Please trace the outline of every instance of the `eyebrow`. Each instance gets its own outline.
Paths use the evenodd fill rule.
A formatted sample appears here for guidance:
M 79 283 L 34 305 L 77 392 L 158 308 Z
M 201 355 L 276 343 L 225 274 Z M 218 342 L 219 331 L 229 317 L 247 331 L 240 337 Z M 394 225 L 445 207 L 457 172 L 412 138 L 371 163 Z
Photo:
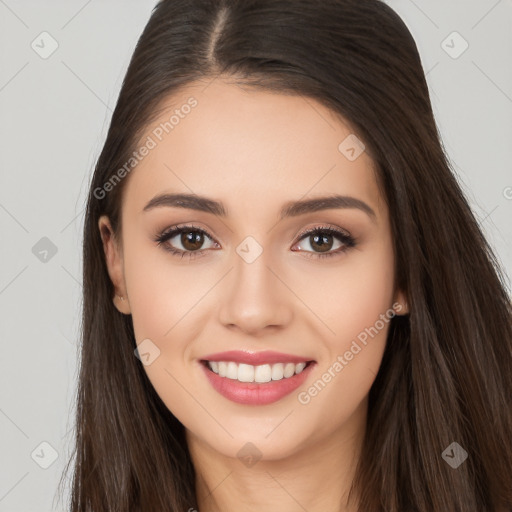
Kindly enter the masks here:
M 331 209 L 354 208 L 359 209 L 367 214 L 374 223 L 376 220 L 376 213 L 368 204 L 361 200 L 350 196 L 336 195 L 321 197 L 311 199 L 291 201 L 285 203 L 280 212 L 280 220 L 289 217 L 294 217 L 308 213 Z M 174 194 L 160 194 L 152 198 L 143 209 L 143 213 L 158 207 L 176 207 L 206 212 L 218 216 L 223 217 L 227 217 L 227 211 L 222 203 L 215 200 L 194 194 L 185 194 L 178 193 Z

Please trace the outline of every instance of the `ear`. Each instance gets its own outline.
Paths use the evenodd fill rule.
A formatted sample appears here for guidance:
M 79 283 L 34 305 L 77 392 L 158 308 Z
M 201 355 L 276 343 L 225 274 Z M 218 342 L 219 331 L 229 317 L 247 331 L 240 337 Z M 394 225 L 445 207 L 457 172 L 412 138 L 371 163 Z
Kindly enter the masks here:
M 396 314 L 400 316 L 409 314 L 409 307 L 407 297 L 403 291 L 399 290 L 395 295 L 392 309 L 396 312 Z
M 103 244 L 107 267 L 110 278 L 114 286 L 115 295 L 112 299 L 116 308 L 123 314 L 131 314 L 131 311 L 125 285 L 123 260 L 121 247 L 114 235 L 108 216 L 104 215 L 98 220 L 98 225 Z

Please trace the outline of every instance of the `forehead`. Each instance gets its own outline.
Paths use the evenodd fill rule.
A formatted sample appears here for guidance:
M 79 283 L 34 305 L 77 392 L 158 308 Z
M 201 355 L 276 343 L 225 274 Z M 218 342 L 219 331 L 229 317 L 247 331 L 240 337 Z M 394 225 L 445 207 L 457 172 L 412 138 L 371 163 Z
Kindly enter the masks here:
M 161 192 L 176 192 L 193 193 L 219 198 L 235 206 L 238 198 L 243 201 L 243 208 L 261 208 L 262 202 L 276 201 L 276 209 L 286 200 L 333 193 L 354 195 L 372 204 L 377 211 L 381 202 L 375 178 L 373 162 L 369 155 L 358 146 L 352 128 L 329 109 L 313 99 L 298 95 L 290 95 L 242 87 L 217 79 L 212 82 L 197 82 L 186 87 L 163 101 L 141 139 L 138 149 L 146 145 L 148 149 L 130 174 L 123 201 L 140 211 L 151 197 Z

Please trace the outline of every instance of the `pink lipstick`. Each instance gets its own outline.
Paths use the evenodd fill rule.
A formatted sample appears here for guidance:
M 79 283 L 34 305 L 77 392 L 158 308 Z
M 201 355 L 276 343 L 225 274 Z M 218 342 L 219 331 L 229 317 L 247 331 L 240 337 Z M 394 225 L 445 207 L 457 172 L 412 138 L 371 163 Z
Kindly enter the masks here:
M 234 402 L 249 405 L 263 405 L 275 402 L 290 394 L 305 382 L 316 362 L 310 358 L 269 351 L 258 352 L 236 351 L 229 351 L 209 355 L 199 360 L 202 369 L 213 388 L 226 398 Z

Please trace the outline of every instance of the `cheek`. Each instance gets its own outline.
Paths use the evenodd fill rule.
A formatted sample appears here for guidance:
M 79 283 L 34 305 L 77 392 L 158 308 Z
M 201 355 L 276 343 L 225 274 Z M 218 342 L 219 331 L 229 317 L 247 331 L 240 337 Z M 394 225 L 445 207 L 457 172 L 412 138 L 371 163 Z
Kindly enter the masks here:
M 327 356 L 318 369 L 317 377 L 312 387 L 304 390 L 301 403 L 317 402 L 314 407 L 319 406 L 318 414 L 327 414 L 325 421 L 340 421 L 348 414 L 354 411 L 368 393 L 379 369 L 386 344 L 390 323 L 395 313 L 391 309 L 393 298 L 393 256 L 391 246 L 384 241 L 379 249 L 363 251 L 355 255 L 330 276 L 329 285 L 316 307 L 322 307 L 322 317 L 330 330 L 323 337 L 327 351 Z M 328 408 L 328 403 L 340 405 L 332 409 Z
M 147 241 L 134 239 L 134 243 L 127 240 L 124 264 L 126 285 L 129 294 L 132 319 L 135 337 L 137 344 L 149 339 L 151 344 L 145 343 L 156 356 L 150 364 L 144 365 L 144 369 L 156 391 L 166 405 L 180 420 L 190 414 L 190 409 L 194 409 L 194 414 L 201 414 L 201 409 L 195 410 L 195 402 L 191 405 L 189 392 L 195 397 L 199 392 L 195 387 L 196 383 L 190 374 L 190 361 L 194 345 L 193 341 L 199 337 L 202 324 L 198 316 L 204 319 L 212 306 L 207 293 L 214 285 L 217 278 L 206 270 L 200 271 L 184 264 L 178 266 L 172 256 L 162 249 L 153 247 Z
M 293 287 L 298 295 L 307 298 L 306 303 L 316 318 L 322 321 L 317 322 L 319 332 L 333 349 L 340 351 L 355 338 L 378 321 L 381 315 L 389 312 L 393 302 L 394 264 L 392 248 L 388 241 L 384 238 L 376 240 L 362 249 L 355 249 L 334 266 L 311 266 L 308 270 L 301 273 L 300 286 Z
M 188 419 L 201 414 L 201 410 L 194 407 L 198 404 L 190 399 L 189 392 L 194 396 L 199 395 L 189 374 L 190 341 L 196 336 L 195 327 L 190 324 L 201 305 L 201 299 L 209 288 L 197 278 L 197 274 L 185 266 L 180 267 L 170 261 L 171 255 L 164 254 L 163 250 L 154 248 L 144 249 L 142 243 L 127 247 L 125 261 L 125 277 L 130 303 L 134 332 L 137 344 L 144 342 L 149 349 L 151 362 L 143 367 L 154 389 L 171 412 L 186 424 Z M 147 339 L 151 341 L 148 346 Z
M 208 291 L 213 282 L 207 281 L 208 274 L 195 271 L 185 263 L 180 265 L 175 263 L 179 260 L 161 248 L 156 247 L 146 240 L 141 240 L 137 243 L 127 243 L 126 247 L 124 267 L 126 284 L 130 299 L 130 303 L 135 334 L 137 343 L 146 338 L 158 340 L 164 343 L 166 339 L 174 338 L 174 332 L 180 329 L 182 322 L 187 323 L 187 315 L 193 312 L 194 307 Z

